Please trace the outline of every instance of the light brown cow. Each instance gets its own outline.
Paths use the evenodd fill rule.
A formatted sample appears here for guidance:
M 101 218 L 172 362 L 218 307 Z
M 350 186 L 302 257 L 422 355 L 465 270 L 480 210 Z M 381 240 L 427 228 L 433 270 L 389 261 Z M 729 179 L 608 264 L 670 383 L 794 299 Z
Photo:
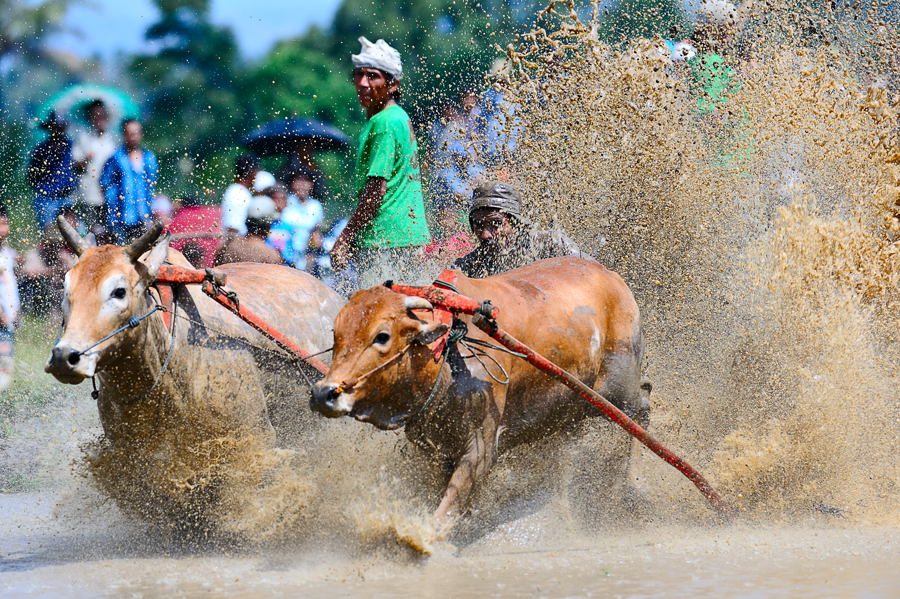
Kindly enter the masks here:
M 276 346 L 202 292 L 199 285 L 175 286 L 174 334 L 168 331 L 160 311 L 86 352 L 89 348 L 132 318 L 147 314 L 160 299 L 152 284 L 164 259 L 176 265 L 191 267 L 181 254 L 168 248 L 168 237 L 156 241 L 161 229 L 155 228 L 128 247 L 106 246 L 88 248 L 67 223 L 60 223 L 65 239 L 80 257 L 65 279 L 63 329 L 45 369 L 61 382 L 75 384 L 94 376 L 99 384 L 98 408 L 105 439 L 104 451 L 134 456 L 130 463 L 141 465 L 115 474 L 123 478 L 134 476 L 134 486 L 151 486 L 153 473 L 168 481 L 175 463 L 215 439 L 232 439 L 236 434 L 264 439 L 269 447 L 302 438 L 315 423 L 304 403 L 297 400 L 298 391 L 306 386 L 297 366 Z M 242 263 L 221 266 L 227 277 L 227 288 L 236 291 L 241 302 L 310 353 L 326 349 L 330 344 L 331 325 L 344 300 L 318 280 L 302 272 L 283 266 Z M 189 483 L 197 486 L 210 465 L 197 460 L 198 478 Z M 147 489 L 147 504 L 160 502 L 161 489 Z
M 405 435 L 421 447 L 430 447 L 451 466 L 448 485 L 434 517 L 442 527 L 460 515 L 474 486 L 487 472 L 497 454 L 519 444 L 571 429 L 581 420 L 601 413 L 523 360 L 496 350 L 486 350 L 498 363 L 483 359 L 493 378 L 479 361 L 464 358 L 469 350 L 453 348 L 446 359 L 450 368 L 443 368 L 429 346 L 447 327 L 420 310 L 429 306 L 424 299 L 404 296 L 382 286 L 357 292 L 337 316 L 334 328 L 334 356 L 330 373 L 312 388 L 311 408 L 329 417 L 348 415 L 386 430 L 405 426 Z M 545 260 L 486 279 L 471 279 L 460 275 L 456 285 L 460 293 L 480 302 L 489 298 L 500 311 L 500 326 L 589 385 L 645 426 L 649 415 L 649 383 L 642 386 L 640 372 L 643 346 L 638 307 L 628 287 L 617 274 L 594 262 L 571 257 Z M 469 336 L 490 341 L 478 328 L 469 325 Z M 631 441 L 623 435 L 625 464 Z M 434 386 L 435 395 L 429 405 L 425 405 Z M 508 372 L 508 385 L 502 382 Z

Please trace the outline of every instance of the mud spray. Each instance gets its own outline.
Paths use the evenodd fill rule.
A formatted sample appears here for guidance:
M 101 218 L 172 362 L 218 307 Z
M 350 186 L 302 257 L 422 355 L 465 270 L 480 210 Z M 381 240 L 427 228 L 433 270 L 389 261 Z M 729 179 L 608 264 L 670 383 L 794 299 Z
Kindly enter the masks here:
M 499 164 L 523 192 L 537 222 L 558 222 L 601 261 L 624 276 L 641 303 L 648 348 L 648 373 L 654 384 L 652 430 L 704 472 L 749 517 L 783 521 L 819 512 L 843 514 L 849 521 L 897 523 L 898 332 L 900 328 L 900 160 L 897 83 L 898 27 L 879 20 L 879 5 L 840 12 L 803 3 L 759 3 L 735 16 L 736 26 L 711 34 L 699 52 L 717 50 L 732 70 L 733 82 L 715 110 L 697 108 L 703 94 L 693 83 L 689 66 L 660 53 L 661 40 L 640 40 L 618 50 L 597 42 L 595 22 L 580 19 L 569 2 L 554 2 L 543 14 L 542 25 L 506 49 L 507 65 L 494 85 L 506 102 L 509 119 L 522 127 L 517 148 Z M 655 513 L 703 515 L 703 505 L 650 455 L 642 455 L 638 469 Z
M 521 189 L 532 218 L 541 225 L 559 224 L 585 248 L 626 279 L 641 304 L 647 340 L 647 373 L 654 383 L 651 431 L 700 470 L 754 523 L 813 521 L 829 526 L 898 524 L 897 439 L 900 339 L 900 156 L 897 81 L 900 28 L 884 20 L 878 5 L 840 11 L 813 3 L 759 3 L 741 15 L 741 26 L 715 48 L 728 63 L 734 83 L 715 110 L 701 110 L 688 64 L 674 63 L 659 51 L 662 40 L 638 40 L 625 47 L 611 48 L 596 39 L 596 14 L 579 17 L 567 2 L 555 2 L 543 13 L 536 28 L 505 49 L 506 65 L 492 81 L 517 140 L 491 167 Z M 355 422 L 333 422 L 278 450 L 259 433 L 224 431 L 198 414 L 194 425 L 122 450 L 100 440 L 88 446 L 87 478 L 128 513 L 168 529 L 201 522 L 208 534 L 270 545 L 396 549 L 396 536 L 427 543 L 440 535 L 426 524 L 442 488 L 438 472 L 399 435 L 378 432 Z M 624 503 L 595 495 L 569 493 L 586 471 L 582 457 L 602 454 L 603 440 L 621 431 L 603 425 L 577 440 L 557 439 L 504 456 L 474 503 L 472 517 L 456 541 L 479 538 L 479 528 L 556 505 L 558 533 L 591 536 L 592 525 L 611 525 L 624 513 L 658 524 L 711 522 L 711 514 L 692 486 L 649 452 L 640 452 L 630 474 L 638 496 Z M 595 507 L 587 522 L 579 518 L 586 503 Z

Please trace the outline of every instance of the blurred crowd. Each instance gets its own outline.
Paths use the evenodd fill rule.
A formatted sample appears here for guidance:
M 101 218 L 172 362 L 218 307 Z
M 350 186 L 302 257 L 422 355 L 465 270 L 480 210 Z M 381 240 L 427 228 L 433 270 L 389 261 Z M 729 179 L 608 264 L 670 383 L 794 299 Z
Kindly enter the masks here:
M 177 199 L 166 196 L 159 185 L 156 155 L 144 145 L 142 123 L 131 118 L 112 124 L 109 108 L 98 98 L 81 107 L 83 124 L 71 123 L 52 110 L 37 126 L 47 135 L 29 155 L 27 177 L 33 191 L 32 208 L 40 235 L 34 248 L 16 253 L 6 242 L 9 225 L 4 208 L 0 223 L 0 291 L 4 296 L 3 322 L 16 320 L 20 308 L 39 315 L 49 313 L 60 306 L 63 277 L 76 260 L 60 237 L 55 218 L 61 216 L 96 244 L 127 244 L 154 222 L 163 222 L 171 234 L 171 245 L 199 268 L 241 261 L 282 264 L 301 269 L 344 291 L 355 288 L 357 271 L 353 260 L 339 272 L 331 267 L 330 252 L 348 222 L 348 214 L 327 221 L 323 204 L 330 198 L 325 176 L 316 166 L 289 156 L 275 174 L 262 169 L 258 158 L 248 153 L 233 160 L 233 179 L 215 204 L 194 193 Z M 502 144 L 510 143 L 499 134 L 504 128 L 499 96 L 491 90 L 480 99 L 474 91 L 467 91 L 457 98 L 448 98 L 429 132 L 429 210 L 437 235 L 422 250 L 425 255 L 448 263 L 475 247 L 464 223 L 475 181 L 480 180 Z
M 374 43 L 361 36 L 361 53 L 352 55 L 352 81 L 367 119 L 357 141 L 353 186 L 355 206 L 345 215 L 330 195 L 326 179 L 309 151 L 290 154 L 274 174 L 263 169 L 254 154 L 239 155 L 233 162 L 233 179 L 214 204 L 194 194 L 171 200 L 160 186 L 156 155 L 144 145 L 142 123 L 129 117 L 114 123 L 108 106 L 99 98 L 80 105 L 78 117 L 85 126 L 71 127 L 65 116 L 51 110 L 38 125 L 47 135 L 32 151 L 27 164 L 33 211 L 41 236 L 34 247 L 19 254 L 8 245 L 9 219 L 0 205 L 0 390 L 5 386 L 11 368 L 12 336 L 21 308 L 43 315 L 60 307 L 64 276 L 76 261 L 55 225 L 59 216 L 97 244 L 128 244 L 154 222 L 163 222 L 171 235 L 171 245 L 198 269 L 234 262 L 281 264 L 306 271 L 345 294 L 395 278 L 419 284 L 451 264 L 470 277 L 485 277 L 552 256 L 575 255 L 587 258 L 561 230 L 538 230 L 524 215 L 523 200 L 497 165 L 504 154 L 514 150 L 522 128 L 517 108 L 490 86 L 486 91 L 466 90 L 443 104 L 439 118 L 429 128 L 425 167 L 421 169 L 418 137 L 406 111 L 400 105 L 403 70 L 400 52 L 381 39 Z M 666 41 L 659 54 L 669 57 L 672 69 L 690 69 L 685 76 L 696 95 L 698 114 L 718 115 L 738 84 L 736 60 L 723 51 L 746 19 L 741 7 L 725 0 L 703 0 L 693 38 Z M 501 59 L 491 68 L 490 79 L 507 67 Z M 734 135 L 746 134 L 738 118 Z M 723 163 L 733 157 L 723 152 Z

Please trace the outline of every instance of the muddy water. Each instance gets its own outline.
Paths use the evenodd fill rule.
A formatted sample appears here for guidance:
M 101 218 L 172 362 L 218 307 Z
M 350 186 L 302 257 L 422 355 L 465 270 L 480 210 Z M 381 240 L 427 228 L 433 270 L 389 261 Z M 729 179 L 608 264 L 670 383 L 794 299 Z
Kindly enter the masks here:
M 311 543 L 298 538 L 281 547 L 269 549 L 182 547 L 120 514 L 111 504 L 63 474 L 64 465 L 52 462 L 43 469 L 65 483 L 41 491 L 0 496 L 0 512 L 4 517 L 0 541 L 0 594 L 7 596 L 139 597 L 146 598 L 210 596 L 237 597 L 350 595 L 355 596 L 488 596 L 805 597 L 896 597 L 900 587 L 895 565 L 900 551 L 900 535 L 896 528 L 859 525 L 835 516 L 812 513 L 803 518 L 777 524 L 745 520 L 731 526 L 699 526 L 689 518 L 662 518 L 590 528 L 572 517 L 570 506 L 559 498 L 539 507 L 538 511 L 504 524 L 464 547 L 437 546 L 435 555 L 425 561 L 390 541 L 351 546 L 346 530 L 355 528 L 350 514 L 343 528 L 333 525 L 328 536 Z M 664 478 L 653 482 L 677 488 L 680 481 Z
M 12 597 L 46 596 L 147 598 L 217 596 L 227 597 L 306 596 L 473 596 L 814 597 L 896 597 L 900 590 L 896 564 L 900 551 L 900 532 L 896 527 L 864 525 L 852 519 L 818 512 L 773 519 L 743 518 L 731 525 L 698 524 L 709 517 L 690 486 L 646 456 L 638 461 L 631 480 L 638 490 L 651 496 L 660 485 L 676 495 L 641 518 L 602 518 L 599 526 L 585 526 L 566 499 L 556 492 L 534 505 L 517 506 L 517 517 L 456 548 L 438 544 L 434 556 L 424 561 L 387 539 L 361 541 L 359 534 L 348 534 L 363 517 L 348 513 L 342 525 L 324 520 L 325 533 L 312 542 L 297 538 L 272 548 L 184 546 L 120 513 L 113 504 L 72 473 L 70 461 L 78 456 L 75 448 L 99 433 L 92 404 L 84 398 L 73 396 L 15 424 L 19 432 L 4 448 L 3 459 L 36 476 L 37 490 L 0 496 L 0 595 Z M 364 502 L 356 506 L 371 517 L 385 507 Z M 520 470 L 507 462 L 498 472 L 501 478 Z M 384 492 L 367 488 L 370 501 L 384 500 Z M 685 504 L 676 498 L 680 491 L 689 499 Z M 409 506 L 392 506 L 402 514 Z M 490 498 L 475 507 L 483 511 Z
M 259 471 L 268 461 L 260 451 L 229 456 L 234 481 L 266 479 L 265 493 L 232 484 L 218 517 L 247 538 L 227 549 L 204 542 L 185 548 L 168 533 L 121 514 L 84 473 L 79 446 L 97 439 L 96 413 L 84 397 L 61 399 L 46 413 L 19 420 L 1 452 L 5 469 L 20 467 L 33 482 L 28 493 L 1 497 L 0 590 L 14 595 L 161 596 L 290 594 L 607 596 L 888 597 L 900 596 L 898 454 L 900 331 L 900 156 L 896 68 L 899 28 L 880 21 L 875 4 L 859 7 L 861 19 L 818 3 L 772 2 L 751 13 L 734 49 L 723 48 L 741 82 L 723 110 L 699 116 L 685 65 L 671 65 L 645 40 L 624 48 L 608 48 L 560 2 L 551 21 L 510 50 L 510 72 L 496 83 L 522 132 L 517 148 L 494 165 L 522 190 L 536 223 L 557 222 L 629 282 L 641 304 L 648 349 L 646 371 L 654 383 L 651 430 L 693 464 L 741 510 L 736 524 L 717 524 L 692 485 L 645 450 L 635 457 L 627 497 L 607 498 L 601 481 L 588 493 L 578 488 L 579 456 L 599 455 L 612 430 L 605 426 L 578 440 L 558 439 L 502 457 L 472 507 L 471 524 L 447 545 L 426 524 L 440 486 L 401 437 L 348 422 L 330 422 L 326 433 L 298 447 L 290 469 Z M 435 555 L 418 561 L 394 541 L 399 534 L 432 545 Z M 299 502 L 306 517 L 283 527 L 279 512 Z
M 221 553 L 181 552 L 156 545 L 141 532 L 123 522 L 76 526 L 51 515 L 58 496 L 50 493 L 1 497 L 5 531 L 0 541 L 0 592 L 5 596 L 129 597 L 146 598 L 210 596 L 237 597 L 354 595 L 376 597 L 514 596 L 685 597 L 896 597 L 900 591 L 896 564 L 900 548 L 900 532 L 873 527 L 823 526 L 814 522 L 776 527 L 743 524 L 712 529 L 666 525 L 634 529 L 607 530 L 592 538 L 559 534 L 559 523 L 548 522 L 547 515 L 527 517 L 503 528 L 456 554 L 439 553 L 425 562 L 382 551 L 364 557 L 326 550 Z

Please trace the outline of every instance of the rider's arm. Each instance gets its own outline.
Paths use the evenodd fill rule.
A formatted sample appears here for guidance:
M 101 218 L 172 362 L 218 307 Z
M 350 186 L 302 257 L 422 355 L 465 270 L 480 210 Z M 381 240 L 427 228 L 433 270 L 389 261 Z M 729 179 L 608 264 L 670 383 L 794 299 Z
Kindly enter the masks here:
M 342 235 L 346 237 L 347 241 L 352 244 L 358 233 L 364 229 L 374 218 L 381 206 L 387 187 L 386 179 L 381 177 L 368 177 L 367 182 L 360 196 L 359 202 Z
M 374 218 L 381 206 L 382 201 L 386 192 L 386 179 L 379 177 L 368 177 L 355 210 L 348 223 L 335 243 L 331 251 L 332 265 L 335 269 L 341 270 L 350 259 L 357 236 Z

